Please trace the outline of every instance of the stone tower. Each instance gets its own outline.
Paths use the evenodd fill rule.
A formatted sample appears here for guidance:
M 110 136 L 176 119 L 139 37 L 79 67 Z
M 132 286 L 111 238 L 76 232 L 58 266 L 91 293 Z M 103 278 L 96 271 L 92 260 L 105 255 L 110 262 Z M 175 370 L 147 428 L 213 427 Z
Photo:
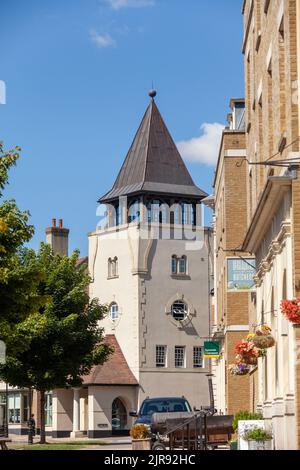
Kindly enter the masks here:
M 203 359 L 203 342 L 210 335 L 209 304 L 210 280 L 212 273 L 210 258 L 210 230 L 203 227 L 201 221 L 201 201 L 208 195 L 195 185 L 185 165 L 154 101 L 155 93 L 150 92 L 151 100 L 113 187 L 99 202 L 106 206 L 106 220 L 98 230 L 89 235 L 89 268 L 92 279 L 90 294 L 109 306 L 109 314 L 103 322 L 106 334 L 115 335 L 127 362 L 139 385 L 136 395 L 136 407 L 147 396 L 185 396 L 193 406 L 209 405 L 209 395 L 206 375 L 209 371 L 209 363 Z

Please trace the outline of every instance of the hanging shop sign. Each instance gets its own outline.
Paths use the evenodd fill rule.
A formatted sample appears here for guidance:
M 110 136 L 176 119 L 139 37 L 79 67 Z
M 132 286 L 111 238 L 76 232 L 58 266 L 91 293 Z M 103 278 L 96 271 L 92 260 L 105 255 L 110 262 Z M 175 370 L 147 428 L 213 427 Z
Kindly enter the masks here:
M 255 258 L 247 258 L 243 259 L 239 258 L 228 258 L 227 261 L 227 291 L 249 291 L 253 290 L 255 286 L 254 279 L 253 279 L 256 273 L 256 262 Z
M 204 342 L 204 358 L 209 359 L 219 359 L 220 355 L 220 343 L 215 341 L 208 341 Z

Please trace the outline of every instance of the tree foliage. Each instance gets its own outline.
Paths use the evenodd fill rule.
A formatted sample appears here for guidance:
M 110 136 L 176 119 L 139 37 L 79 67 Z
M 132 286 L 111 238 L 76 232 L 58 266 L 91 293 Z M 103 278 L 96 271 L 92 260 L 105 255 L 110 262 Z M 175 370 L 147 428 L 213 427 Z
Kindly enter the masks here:
M 14 340 L 15 336 L 14 331 L 18 323 L 26 318 L 28 314 L 35 311 L 43 302 L 37 291 L 37 287 L 40 279 L 40 274 L 34 265 L 26 263 L 26 254 L 21 251 L 24 244 L 30 240 L 34 232 L 33 226 L 29 224 L 29 211 L 22 212 L 17 206 L 16 202 L 12 200 L 7 201 L 3 200 L 3 191 L 8 183 L 9 170 L 16 164 L 20 156 L 20 147 L 16 147 L 8 151 L 4 151 L 2 142 L 0 142 L 0 313 L 0 339 L 4 340 L 8 349 L 25 347 L 26 341 L 19 340 L 17 344 Z
M 103 341 L 103 329 L 99 326 L 99 322 L 107 312 L 107 308 L 99 303 L 98 298 L 90 301 L 87 290 L 90 279 L 84 266 L 77 267 L 78 255 L 77 251 L 69 258 L 54 254 L 49 246 L 42 244 L 37 255 L 32 251 L 27 251 L 23 258 L 23 262 L 27 264 L 27 268 L 34 265 L 42 275 L 38 287 L 38 295 L 42 298 L 47 300 L 36 312 L 29 315 L 17 325 L 14 335 L 14 343 L 27 341 L 27 348 L 12 349 L 8 351 L 6 363 L 0 370 L 6 381 L 15 386 L 34 388 L 43 393 L 48 390 L 73 386 L 79 386 L 82 382 L 82 377 L 89 372 L 94 365 L 101 364 L 106 360 L 111 350 Z M 40 423 L 43 428 L 43 415 Z

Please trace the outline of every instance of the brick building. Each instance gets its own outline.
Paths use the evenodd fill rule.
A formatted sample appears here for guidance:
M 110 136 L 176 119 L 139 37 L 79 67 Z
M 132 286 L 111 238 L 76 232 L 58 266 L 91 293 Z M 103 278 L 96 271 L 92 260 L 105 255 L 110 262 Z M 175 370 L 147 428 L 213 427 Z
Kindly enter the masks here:
M 299 159 L 299 106 L 297 98 L 297 90 L 299 50 L 299 2 L 295 0 L 246 0 L 243 5 L 244 27 L 243 51 L 245 58 L 246 105 L 246 145 L 249 164 L 247 164 L 247 188 L 248 202 L 247 206 L 248 228 L 242 248 L 254 254 L 256 258 L 257 272 L 255 277 L 256 293 L 253 304 L 256 314 L 254 319 L 250 318 L 250 324 L 254 330 L 256 325 L 266 323 L 271 326 L 276 340 L 276 346 L 268 350 L 267 357 L 259 360 L 257 375 L 258 389 L 254 401 L 255 407 L 261 409 L 267 422 L 273 427 L 276 449 L 292 449 L 299 448 L 300 438 L 297 428 L 298 419 L 297 412 L 297 400 L 299 381 L 296 363 L 296 338 L 299 334 L 298 327 L 288 322 L 282 315 L 280 308 L 281 300 L 298 296 L 300 285 L 299 229 L 300 191 L 297 169 L 293 167 L 291 159 Z M 284 166 L 277 166 L 280 160 Z
M 214 311 L 214 338 L 221 340 L 222 350 L 221 358 L 214 363 L 216 406 L 223 414 L 233 414 L 241 410 L 250 408 L 250 400 L 249 377 L 233 377 L 228 370 L 228 365 L 234 362 L 235 358 L 234 346 L 242 337 L 247 336 L 249 330 L 248 313 L 248 307 L 250 300 L 252 283 L 237 284 L 237 270 L 247 273 L 249 266 L 241 259 L 241 255 L 247 258 L 249 254 L 240 252 L 247 226 L 247 200 L 245 191 L 247 176 L 247 170 L 245 165 L 240 163 L 245 159 L 246 154 L 245 131 L 245 104 L 243 99 L 232 99 L 230 104 L 232 112 L 228 117 L 229 125 L 223 132 L 214 183 L 215 196 L 214 207 L 215 212 L 214 231 L 215 264 Z M 230 272 L 234 275 L 230 277 Z

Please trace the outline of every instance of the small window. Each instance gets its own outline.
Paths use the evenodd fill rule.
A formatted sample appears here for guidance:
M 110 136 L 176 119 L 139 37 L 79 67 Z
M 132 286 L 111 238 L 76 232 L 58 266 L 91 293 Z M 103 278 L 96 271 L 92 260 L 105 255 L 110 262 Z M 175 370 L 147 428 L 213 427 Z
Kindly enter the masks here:
M 180 321 L 182 321 L 187 317 L 188 313 L 188 308 L 184 301 L 177 301 L 173 303 L 172 308 L 172 315 L 175 320 L 179 322 Z
M 112 303 L 110 306 L 109 313 L 110 311 L 110 317 L 112 321 L 116 321 L 118 319 L 119 315 L 119 309 L 117 304 L 116 303 Z
M 108 263 L 108 278 L 111 278 L 118 277 L 118 258 L 116 257 L 113 259 L 109 258 Z
M 48 426 L 52 426 L 52 402 L 53 404 L 52 392 L 49 392 L 45 394 L 45 425 Z
M 185 366 L 185 347 L 183 346 L 175 346 L 175 367 L 178 368 L 184 368 Z
M 140 218 L 140 204 L 138 200 L 136 201 L 135 201 L 130 205 L 128 213 L 128 223 L 137 222 L 139 222 Z
M 184 255 L 181 259 L 180 257 L 179 264 L 179 274 L 186 274 L 186 258 Z
M 175 256 L 172 257 L 171 266 L 172 270 L 172 274 L 177 274 L 177 257 Z
M 173 257 L 172 255 L 171 265 L 172 271 L 172 275 L 186 275 L 187 273 L 187 260 L 186 256 L 183 256 L 180 258 L 174 255 Z
M 202 368 L 204 367 L 203 354 L 203 348 L 201 347 L 194 347 L 193 350 L 193 367 L 196 368 Z
M 165 346 L 156 346 L 156 367 L 159 368 L 165 368 L 166 366 L 166 355 L 167 347 Z

